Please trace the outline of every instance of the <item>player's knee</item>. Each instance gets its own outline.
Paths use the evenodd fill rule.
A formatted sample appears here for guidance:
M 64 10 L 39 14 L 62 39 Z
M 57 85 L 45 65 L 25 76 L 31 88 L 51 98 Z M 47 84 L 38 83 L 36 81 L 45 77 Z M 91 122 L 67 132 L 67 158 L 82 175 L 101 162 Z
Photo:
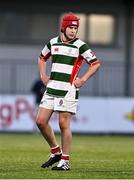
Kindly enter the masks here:
M 61 130 L 62 131 L 63 131 L 69 128 L 68 125 L 68 123 L 61 121 L 59 122 L 59 126 Z
M 62 116 L 59 120 L 59 126 L 62 132 L 63 131 L 64 131 L 70 128 L 70 117 L 69 119 L 68 114 L 66 115 L 65 113 L 64 116 Z
M 44 118 L 40 116 L 37 116 L 36 121 L 37 126 L 41 129 L 44 128 L 45 124 L 44 122 Z

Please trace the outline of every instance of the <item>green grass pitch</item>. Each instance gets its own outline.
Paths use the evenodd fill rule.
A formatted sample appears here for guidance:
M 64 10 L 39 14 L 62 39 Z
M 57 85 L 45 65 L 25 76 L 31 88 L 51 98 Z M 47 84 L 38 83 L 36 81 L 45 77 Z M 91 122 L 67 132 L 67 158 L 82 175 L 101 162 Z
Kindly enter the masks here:
M 36 134 L 0 134 L 0 179 L 134 179 L 134 136 L 109 136 L 73 135 L 73 139 L 71 157 L 71 171 L 52 171 L 51 168 L 44 169 L 40 167 L 41 163 L 49 157 L 47 157 L 49 149 L 47 144 L 39 133 Z M 57 135 L 58 141 L 60 141 L 60 137 L 61 136 Z

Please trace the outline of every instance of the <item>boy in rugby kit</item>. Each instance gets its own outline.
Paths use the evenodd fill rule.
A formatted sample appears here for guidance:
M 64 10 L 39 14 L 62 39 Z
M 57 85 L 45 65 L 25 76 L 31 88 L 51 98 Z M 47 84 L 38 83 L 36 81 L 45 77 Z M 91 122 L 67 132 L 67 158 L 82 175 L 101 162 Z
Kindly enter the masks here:
M 100 66 L 100 62 L 85 42 L 76 37 L 78 31 L 79 23 L 79 17 L 72 13 L 70 13 L 63 16 L 61 24 L 61 35 L 57 37 L 52 38 L 45 46 L 42 51 L 38 59 L 39 70 L 41 79 L 46 86 L 46 90 L 40 103 L 38 112 L 36 120 L 37 125 L 48 144 L 50 146 L 51 152 L 49 159 L 40 166 L 44 168 L 51 166 L 58 161 L 58 165 L 52 167 L 52 170 L 70 170 L 69 157 L 71 146 L 72 137 L 72 133 L 70 127 L 70 123 L 72 115 L 76 113 L 78 100 L 78 96 L 79 88 L 83 86 L 88 79 L 89 79 L 96 73 Z M 55 111 L 59 113 L 59 125 L 61 133 L 61 148 L 59 145 L 54 134 L 53 130 L 49 124 L 49 121 L 52 115 Z M 83 61 L 86 61 L 89 68 L 82 77 L 78 78 L 77 76 Z M 47 76 L 46 71 L 46 63 L 50 58 L 52 62 L 51 72 L 50 77 Z

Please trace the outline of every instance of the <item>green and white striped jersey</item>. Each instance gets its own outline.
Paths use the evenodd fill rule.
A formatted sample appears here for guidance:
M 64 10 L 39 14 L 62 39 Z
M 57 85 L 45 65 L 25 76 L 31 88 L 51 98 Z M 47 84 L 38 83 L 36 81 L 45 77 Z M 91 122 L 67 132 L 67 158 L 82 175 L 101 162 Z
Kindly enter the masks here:
M 60 97 L 64 97 L 68 91 L 71 85 L 72 77 L 74 77 L 77 72 L 78 71 L 73 69 L 78 65 L 78 62 L 80 66 L 79 60 L 80 61 L 86 60 L 87 63 L 91 65 L 98 63 L 99 61 L 91 50 L 86 43 L 81 40 L 77 38 L 67 43 L 63 43 L 60 38 L 61 37 L 56 37 L 52 39 L 51 39 L 47 45 L 46 44 L 43 50 L 42 49 L 41 57 L 43 57 L 43 60 L 46 61 L 51 57 L 52 61 L 52 63 L 50 79 L 47 85 L 46 89 L 46 93 L 52 96 Z M 78 91 L 76 91 L 76 99 L 78 99 Z

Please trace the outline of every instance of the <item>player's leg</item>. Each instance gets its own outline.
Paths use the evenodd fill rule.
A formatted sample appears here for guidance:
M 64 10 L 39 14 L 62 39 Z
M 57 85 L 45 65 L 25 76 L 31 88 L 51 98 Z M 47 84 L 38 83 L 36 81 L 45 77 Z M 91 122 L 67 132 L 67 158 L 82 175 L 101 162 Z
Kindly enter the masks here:
M 71 146 L 72 138 L 72 134 L 70 126 L 70 122 L 72 117 L 72 114 L 68 112 L 60 112 L 59 115 L 59 125 L 61 132 L 61 141 L 63 154 L 68 154 L 68 155 L 70 154 Z
M 44 167 L 48 167 L 55 163 L 59 161 L 61 156 L 61 150 L 58 144 L 52 128 L 51 127 L 48 122 L 49 122 L 49 120 L 53 112 L 53 110 L 44 108 L 45 107 L 39 107 L 39 109 L 37 115 L 36 121 L 37 125 L 41 132 L 44 138 L 45 138 L 51 149 L 51 153 L 49 159 L 44 163 L 43 163 L 41 167 L 46 168 Z
M 61 140 L 63 155 L 62 153 L 61 159 L 58 165 L 52 168 L 52 170 L 68 170 L 70 169 L 69 160 L 69 156 L 71 148 L 72 137 L 72 133 L 70 127 L 70 123 L 72 116 L 72 114 L 68 112 L 60 112 L 59 115 L 59 124 L 61 132 Z
M 45 138 L 48 143 L 50 147 L 53 147 L 57 145 L 57 143 L 53 130 L 50 126 L 49 123 L 48 123 L 51 116 L 53 112 L 53 110 L 40 107 L 39 108 L 37 115 L 36 122 L 36 123 L 42 134 L 44 138 Z

